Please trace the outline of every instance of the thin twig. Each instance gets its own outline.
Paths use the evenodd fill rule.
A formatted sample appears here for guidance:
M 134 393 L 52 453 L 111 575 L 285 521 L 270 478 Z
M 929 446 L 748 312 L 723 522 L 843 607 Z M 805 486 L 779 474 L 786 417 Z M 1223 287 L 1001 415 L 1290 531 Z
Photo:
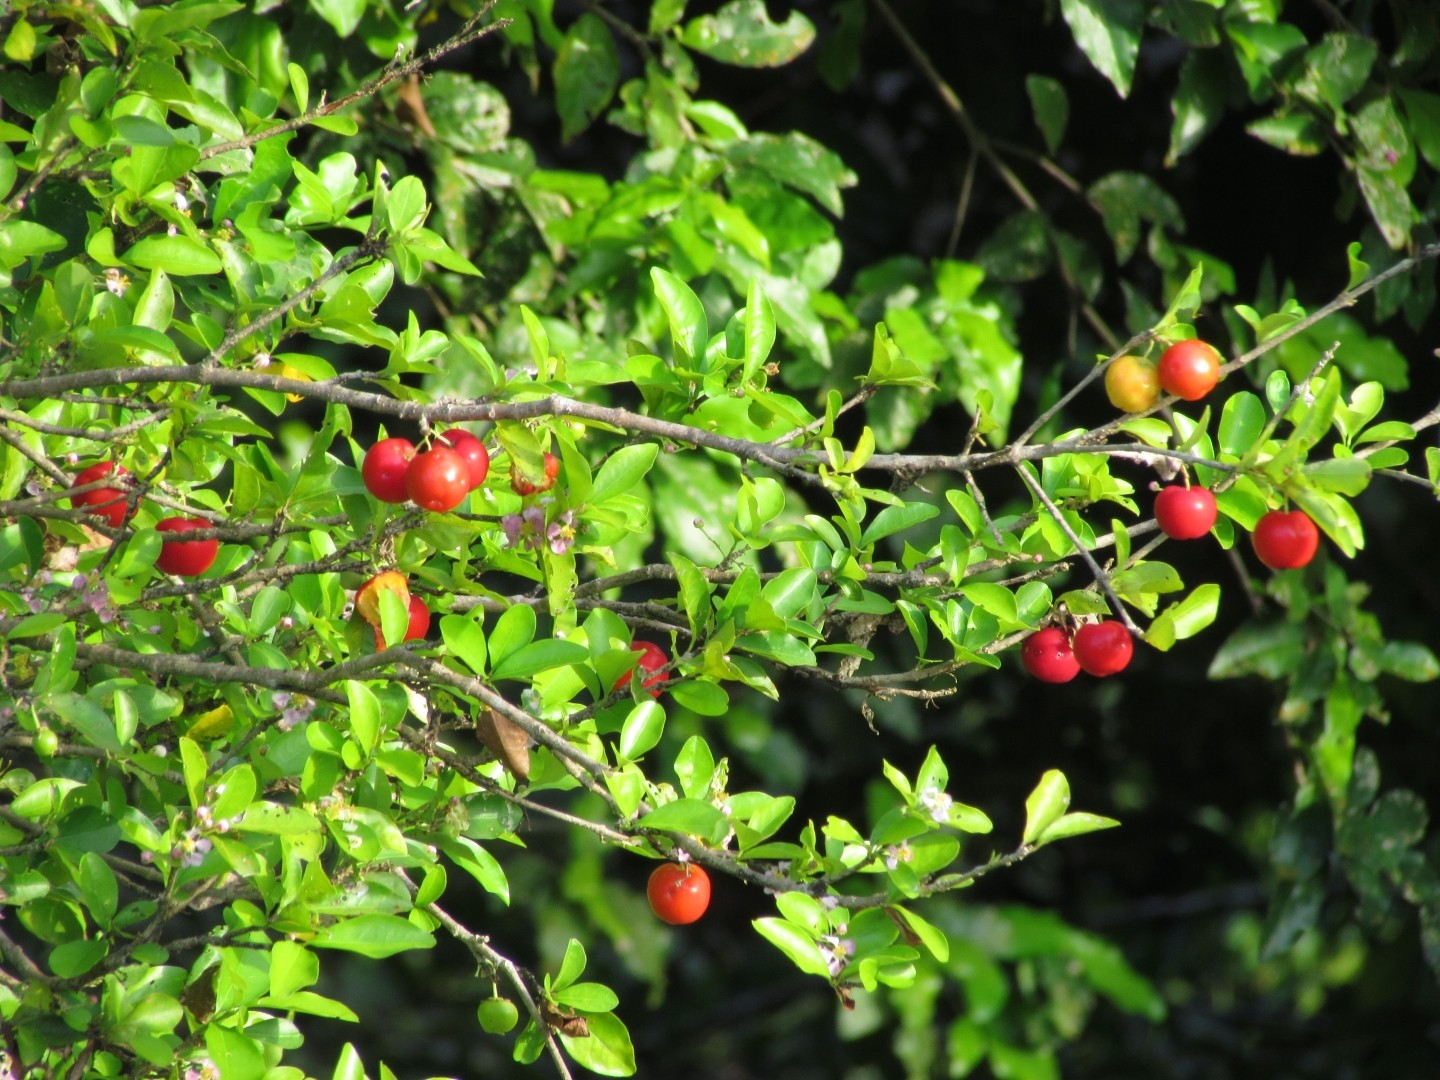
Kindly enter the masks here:
M 1045 492 L 1043 487 L 1027 468 L 1017 470 L 1022 479 L 1041 503 L 1075 547 L 1077 552 L 1091 570 L 1097 583 L 1105 593 L 1115 610 L 1116 615 L 1133 635 L 1140 636 L 1141 632 L 1133 622 L 1127 610 L 1114 590 L 1108 575 L 1100 566 L 1090 549 L 1083 544 L 1060 510 Z
M 499 0 L 488 0 L 476 14 L 470 18 L 456 34 L 424 53 L 403 62 L 387 64 L 381 73 L 348 94 L 331 102 L 324 102 L 287 121 L 237 139 L 210 145 L 200 151 L 201 161 L 238 149 L 248 149 L 265 140 L 308 126 L 319 118 L 333 114 L 350 105 L 374 95 L 391 83 L 418 73 L 449 53 L 510 24 L 511 20 L 501 19 L 481 27 L 480 23 Z

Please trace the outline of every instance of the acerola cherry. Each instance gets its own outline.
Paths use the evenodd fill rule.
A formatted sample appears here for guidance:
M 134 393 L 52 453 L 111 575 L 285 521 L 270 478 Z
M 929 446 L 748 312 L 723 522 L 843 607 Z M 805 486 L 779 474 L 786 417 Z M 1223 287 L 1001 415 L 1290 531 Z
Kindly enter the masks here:
M 74 496 L 71 501 L 73 509 L 87 509 L 93 515 L 101 518 L 113 527 L 118 528 L 124 523 L 127 503 L 124 492 L 114 487 L 102 487 Z M 128 475 L 128 471 L 107 460 L 91 465 L 79 473 L 75 480 L 75 486 L 83 486 L 111 476 L 119 477 Z
M 380 501 L 390 503 L 403 503 L 407 500 L 406 479 L 408 467 L 416 453 L 415 446 L 408 440 L 397 436 L 376 442 L 367 452 L 362 465 L 362 478 L 367 489 Z
M 1319 532 L 1313 521 L 1301 509 L 1288 512 L 1268 511 L 1257 524 L 1252 535 L 1253 547 L 1261 562 L 1273 569 L 1291 569 L 1305 566 L 1312 560 L 1318 550 Z
M 1186 339 L 1171 345 L 1162 355 L 1158 364 L 1159 384 L 1166 393 L 1175 395 L 1187 401 L 1197 401 L 1206 396 L 1219 381 L 1221 361 L 1219 353 L 1210 345 L 1197 339 Z
M 1075 658 L 1069 638 L 1063 630 L 1057 627 L 1046 627 L 1030 635 L 1022 646 L 1021 655 L 1022 663 L 1032 676 L 1042 681 L 1052 683 L 1065 683 L 1075 678 L 1080 670 L 1080 664 Z
M 1140 357 L 1125 355 L 1114 360 L 1106 370 L 1104 382 L 1107 395 L 1112 405 L 1126 413 L 1134 413 L 1148 411 L 1159 399 L 1160 383 L 1155 365 Z
M 459 429 L 453 429 L 436 437 L 439 443 L 456 451 L 466 462 L 470 489 L 474 490 L 483 484 L 488 474 L 489 466 L 489 454 L 481 440 L 469 432 Z
M 1133 653 L 1133 642 L 1128 629 L 1118 621 L 1106 620 L 1098 623 L 1085 624 L 1076 632 L 1073 645 L 1074 654 L 1079 666 L 1089 674 L 1099 677 L 1112 675 L 1124 669 L 1130 661 Z
M 155 564 L 158 569 L 165 573 L 186 577 L 195 577 L 205 572 L 215 561 L 220 541 L 213 539 L 164 541 Z M 186 517 L 172 517 L 161 520 L 156 526 L 157 531 L 164 533 L 184 533 L 199 529 L 213 528 L 212 523 L 202 519 Z
M 545 481 L 539 484 L 530 482 L 519 469 L 517 464 L 512 462 L 510 469 L 511 486 L 515 493 L 524 496 L 552 489 L 558 476 L 560 465 L 559 459 L 551 453 L 546 453 L 543 457 Z
M 405 640 L 421 640 L 428 634 L 431 618 L 431 614 L 423 599 L 412 593 L 409 599 L 409 620 Z
M 1162 532 L 1172 539 L 1185 540 L 1200 538 L 1209 532 L 1217 517 L 1216 501 L 1212 492 L 1205 488 L 1174 485 L 1165 487 L 1157 494 L 1154 505 L 1155 518 Z
M 421 598 L 411 592 L 408 597 L 409 619 L 403 641 L 422 640 L 428 632 L 430 621 L 430 611 Z M 378 623 L 373 626 L 376 650 L 381 651 L 386 647 L 382 628 Z
M 635 663 L 647 676 L 641 683 L 642 688 L 649 689 L 652 697 L 658 698 L 663 691 L 659 688 L 670 678 L 669 673 L 661 670 L 668 664 L 669 658 L 661 647 L 651 642 L 637 640 L 632 643 L 631 653 L 639 653 Z M 620 690 L 630 682 L 631 674 L 627 672 L 615 682 L 613 690 Z
M 491 1034 L 506 1034 L 516 1026 L 519 1017 L 518 1008 L 511 1000 L 496 996 L 481 1002 L 477 1008 L 477 1017 L 483 1030 Z
M 651 908 L 661 920 L 672 925 L 684 925 L 696 922 L 707 909 L 711 892 L 710 880 L 703 867 L 690 863 L 685 864 L 670 862 L 657 867 L 650 876 L 647 887 L 647 895 Z
M 355 607 L 362 618 L 378 630 L 381 624 L 380 607 L 380 599 L 383 592 L 395 592 L 408 607 L 410 595 L 405 577 L 397 571 L 389 570 L 375 575 L 362 585 L 356 594 Z
M 446 512 L 458 506 L 470 491 L 470 473 L 465 459 L 456 451 L 445 446 L 437 446 L 415 456 L 406 473 L 406 490 L 410 499 L 423 508 L 436 512 Z

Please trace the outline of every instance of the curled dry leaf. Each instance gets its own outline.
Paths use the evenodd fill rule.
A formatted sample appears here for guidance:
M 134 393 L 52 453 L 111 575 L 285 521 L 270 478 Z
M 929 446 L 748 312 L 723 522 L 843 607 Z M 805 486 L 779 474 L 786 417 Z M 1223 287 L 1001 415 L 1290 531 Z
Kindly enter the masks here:
M 521 727 L 508 718 L 489 708 L 480 710 L 476 720 L 476 732 L 479 739 L 505 767 L 519 780 L 526 781 L 530 772 L 529 736 Z
M 548 1000 L 542 1000 L 539 1004 L 540 1013 L 547 1027 L 571 1038 L 584 1038 L 589 1036 L 587 1020 L 570 1009 L 556 1005 Z

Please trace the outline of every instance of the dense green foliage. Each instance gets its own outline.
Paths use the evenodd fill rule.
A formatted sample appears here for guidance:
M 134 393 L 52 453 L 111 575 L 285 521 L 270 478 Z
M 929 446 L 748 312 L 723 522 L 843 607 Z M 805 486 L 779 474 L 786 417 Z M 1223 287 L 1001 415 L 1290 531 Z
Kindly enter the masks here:
M 756 0 L 707 5 L 504 0 L 484 8 L 325 0 L 271 9 L 227 0 L 13 5 L 0 25 L 0 1075 L 300 1077 L 534 1068 L 673 1075 L 684 1048 L 639 1036 L 646 992 L 712 1033 L 729 1021 L 666 977 L 703 928 L 665 929 L 644 910 L 644 874 L 662 857 L 705 865 L 728 936 L 701 967 L 715 999 L 792 975 L 821 988 L 847 1040 L 885 1037 L 852 1074 L 1026 1077 L 1117 1075 L 1117 1016 L 1159 1033 L 1197 996 L 1264 996 L 1309 1017 L 1382 951 L 1431 997 L 1440 963 L 1440 877 L 1425 799 L 1386 778 L 1367 734 L 1389 720 L 1386 695 L 1440 676 L 1429 645 L 1390 636 L 1360 571 L 1375 488 L 1418 515 L 1440 494 L 1439 410 L 1408 412 L 1414 330 L 1433 317 L 1440 137 L 1440 31 L 1431 8 L 1341 3 L 1319 28 L 1272 0 L 1015 4 L 1066 44 L 1070 67 L 1004 69 L 1025 129 L 994 139 L 929 47 L 951 14 L 849 0 L 781 13 Z M 1065 741 L 1022 737 L 997 754 L 990 728 L 1083 706 L 1112 719 L 1129 673 L 1053 687 L 1019 682 L 1018 645 L 1038 627 L 1115 618 L 1135 635 L 1137 663 L 1214 702 L 1231 678 L 1274 688 L 1272 784 L 1285 806 L 1220 826 L 1265 891 L 1203 940 L 1224 942 L 1179 975 L 1132 937 L 1088 926 L 1057 895 L 984 895 L 994 884 L 1140 828 L 1182 769 L 1168 758 L 1143 782 L 1138 747 L 1076 777 Z M 856 256 L 847 208 L 867 197 L 859 147 L 747 119 L 746 90 L 804 70 L 807 102 L 849 102 L 882 34 L 964 140 L 942 247 Z M 1320 158 L 1340 195 L 1316 294 L 1201 249 L 1167 175 L 1233 122 L 1279 154 Z M 489 478 L 448 513 L 376 500 L 361 478 L 365 450 L 386 434 L 423 441 L 464 424 L 489 446 Z M 1109 363 L 1201 335 L 1223 351 L 1225 379 L 1210 396 L 1117 415 L 1101 386 Z M 1091 170 L 1080 102 L 1100 87 L 1124 112 L 1150 50 L 1168 66 L 1169 143 Z M 1311 566 L 1271 573 L 1254 560 L 1246 535 L 1268 510 L 1294 506 L 1319 523 L 1324 551 Z M 1221 514 L 1208 539 L 1178 543 L 1157 533 L 1148 486 L 1181 478 L 1215 490 Z M 198 578 L 161 573 L 162 518 L 200 517 L 219 555 Z M 88 511 L 77 473 L 98 461 L 125 468 L 114 525 Z M 436 1018 L 417 1021 L 372 987 L 380 972 L 418 974 Z M 362 1032 L 393 1027 L 402 1060 L 361 1062 Z M 418 1048 L 459 1024 L 473 1046 L 443 1062 Z M 630 648 L 660 643 L 668 680 L 652 688 Z M 405 641 L 410 594 L 434 613 L 429 639 Z M 360 585 L 391 569 L 407 583 L 356 603 Z M 1207 777 L 1183 817 L 1213 811 Z

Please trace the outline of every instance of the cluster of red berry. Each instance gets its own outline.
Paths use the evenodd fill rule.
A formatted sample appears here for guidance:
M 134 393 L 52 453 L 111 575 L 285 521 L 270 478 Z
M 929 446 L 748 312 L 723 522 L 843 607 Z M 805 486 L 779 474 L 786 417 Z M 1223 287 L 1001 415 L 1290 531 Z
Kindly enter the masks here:
M 155 565 L 162 572 L 184 577 L 193 577 L 204 573 L 215 561 L 219 546 L 218 538 L 164 541 Z M 100 486 L 73 496 L 71 502 L 74 509 L 85 509 L 114 528 L 119 528 L 126 522 L 128 501 L 124 491 L 114 486 Z M 75 479 L 75 487 L 87 486 L 109 478 L 119 481 L 129 475 L 128 470 L 107 459 L 90 466 L 80 472 Z M 160 520 L 155 527 L 161 533 L 183 533 L 214 527 L 214 523 L 201 518 L 182 516 L 172 516 Z M 138 506 L 130 510 L 129 517 L 133 517 Z
M 1106 369 L 1105 388 L 1112 405 L 1128 413 L 1149 411 L 1156 403 L 1162 390 L 1188 401 L 1199 401 L 1215 387 L 1220 377 L 1220 356 L 1213 346 L 1196 339 L 1185 339 L 1166 348 L 1157 365 L 1137 356 L 1119 356 Z M 1113 674 L 1127 666 L 1134 650 L 1130 633 L 1120 622 L 1104 621 L 1080 626 L 1072 636 L 1057 626 L 1046 627 L 1029 636 L 1022 647 L 1022 663 L 1033 676 L 1047 682 L 1066 683 L 1083 670 L 1098 677 Z M 1258 521 L 1250 539 L 1259 561 L 1274 570 L 1305 567 L 1318 552 L 1319 530 L 1308 515 L 1298 510 L 1266 512 Z M 1154 516 L 1160 530 L 1170 539 L 1191 540 L 1208 535 L 1217 518 L 1217 502 L 1211 490 L 1186 483 L 1162 487 L 1154 501 Z
M 460 504 L 468 493 L 483 484 L 489 472 L 490 456 L 483 442 L 471 433 L 460 429 L 453 429 L 437 436 L 430 449 L 420 452 L 408 439 L 393 437 L 376 442 L 366 453 L 361 470 L 367 491 L 383 502 L 402 503 L 408 500 L 432 512 L 447 512 Z M 515 493 L 524 496 L 551 489 L 558 478 L 560 462 L 554 454 L 544 453 L 544 479 L 539 482 L 530 481 L 513 462 L 510 469 L 510 483 Z
M 376 442 L 366 453 L 361 468 L 362 477 L 367 490 L 383 503 L 402 503 L 410 499 L 423 508 L 436 512 L 446 512 L 458 506 L 469 492 L 483 484 L 489 472 L 489 453 L 481 440 L 466 431 L 455 429 L 437 436 L 431 449 L 419 452 L 408 439 L 393 437 Z

